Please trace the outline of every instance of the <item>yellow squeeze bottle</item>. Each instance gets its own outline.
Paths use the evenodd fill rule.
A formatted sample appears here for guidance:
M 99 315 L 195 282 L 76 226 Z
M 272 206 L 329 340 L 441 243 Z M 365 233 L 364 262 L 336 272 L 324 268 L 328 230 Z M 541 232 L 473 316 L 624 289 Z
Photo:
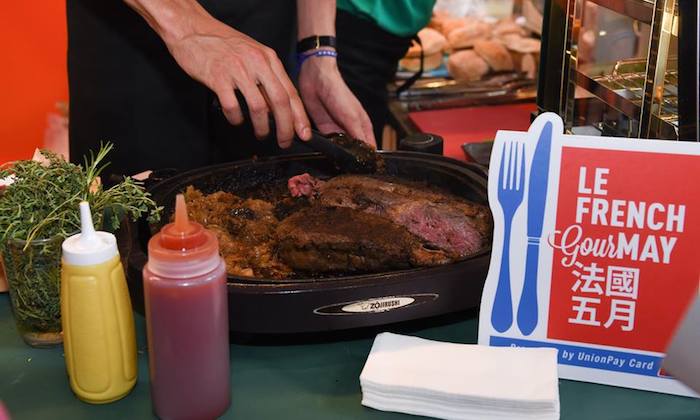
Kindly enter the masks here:
M 67 238 L 62 245 L 61 296 L 61 310 L 65 359 L 72 390 L 83 401 L 96 404 L 113 402 L 127 395 L 135 385 L 137 374 L 136 347 L 133 314 L 125 278 L 114 235 L 106 232 L 95 231 L 88 203 L 80 202 L 81 233 Z

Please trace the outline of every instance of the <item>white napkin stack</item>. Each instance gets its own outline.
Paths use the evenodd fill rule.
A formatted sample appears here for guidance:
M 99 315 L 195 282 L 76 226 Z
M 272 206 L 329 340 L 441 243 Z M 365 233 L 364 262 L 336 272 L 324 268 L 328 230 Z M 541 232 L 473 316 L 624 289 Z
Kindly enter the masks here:
M 527 419 L 559 419 L 559 398 L 557 368 L 557 350 L 549 348 L 509 348 L 447 343 L 383 332 L 377 336 L 360 377 L 363 395 L 362 404 L 379 410 L 400 412 L 447 419 L 502 420 Z

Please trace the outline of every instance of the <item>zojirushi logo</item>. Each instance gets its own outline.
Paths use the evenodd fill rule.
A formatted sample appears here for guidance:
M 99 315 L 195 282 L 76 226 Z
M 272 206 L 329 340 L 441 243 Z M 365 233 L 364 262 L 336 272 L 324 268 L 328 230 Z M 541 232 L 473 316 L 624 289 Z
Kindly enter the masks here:
M 412 308 L 418 305 L 436 301 L 439 297 L 439 294 L 429 293 L 423 293 L 421 294 L 415 294 L 399 296 L 386 296 L 348 302 L 341 302 L 316 308 L 313 312 L 317 315 L 346 316 L 361 316 L 364 314 L 381 313 L 401 308 L 405 309 Z
M 383 312 L 409 305 L 415 301 L 415 299 L 411 297 L 385 297 L 379 298 L 356 302 L 346 305 L 341 308 L 341 311 L 346 312 L 354 313 L 367 312 L 371 313 L 378 312 Z
M 377 310 L 385 308 L 389 308 L 399 306 L 403 306 L 398 298 L 390 301 L 370 302 L 365 305 L 364 309 L 375 310 Z

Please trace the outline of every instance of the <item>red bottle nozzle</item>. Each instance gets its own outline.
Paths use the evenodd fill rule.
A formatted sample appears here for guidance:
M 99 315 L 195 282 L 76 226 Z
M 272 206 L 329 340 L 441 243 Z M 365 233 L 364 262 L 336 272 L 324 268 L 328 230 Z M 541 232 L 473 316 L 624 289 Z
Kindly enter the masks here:
M 216 235 L 198 223 L 189 220 L 184 196 L 180 193 L 176 198 L 174 221 L 166 225 L 148 241 L 148 267 L 151 272 L 166 278 L 184 278 L 201 275 L 212 271 L 222 262 L 218 249 L 218 241 Z
M 198 223 L 189 221 L 185 199 L 181 193 L 176 196 L 175 213 L 175 219 L 173 223 L 168 224 L 161 229 L 160 234 L 160 243 L 163 248 L 174 250 L 179 250 L 186 251 L 203 245 L 207 240 L 203 227 Z
M 176 196 L 175 213 L 175 229 L 184 232 L 188 231 L 191 227 L 188 216 L 185 199 L 181 193 Z

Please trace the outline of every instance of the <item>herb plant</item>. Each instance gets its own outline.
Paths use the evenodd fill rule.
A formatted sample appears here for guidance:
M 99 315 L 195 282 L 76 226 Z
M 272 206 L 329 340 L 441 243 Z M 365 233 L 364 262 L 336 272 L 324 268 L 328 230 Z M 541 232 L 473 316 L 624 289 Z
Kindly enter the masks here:
M 109 143 L 101 147 L 96 156 L 92 154 L 83 167 L 67 162 L 57 155 L 47 150 L 40 151 L 50 161 L 48 166 L 33 160 L 18 161 L 6 168 L 0 169 L 0 178 L 13 177 L 14 181 L 0 196 L 0 243 L 10 239 L 20 239 L 28 242 L 37 239 L 51 238 L 57 235 L 66 238 L 80 229 L 79 203 L 84 200 L 89 202 L 95 224 L 103 229 L 112 231 L 118 228 L 121 216 L 129 216 L 135 220 L 144 215 L 148 215 L 151 222 L 157 220 L 161 211 L 138 181 L 126 177 L 118 184 L 106 190 L 97 182 L 97 178 L 107 165 L 105 158 L 113 146 Z M 107 220 L 102 219 L 108 214 Z
M 0 178 L 12 177 L 15 181 L 0 192 L 0 243 L 8 279 L 17 324 L 23 335 L 26 331 L 45 332 L 60 332 L 60 257 L 62 240 L 80 230 L 79 203 L 84 200 L 90 204 L 94 223 L 100 229 L 112 231 L 118 228 L 121 220 L 126 216 L 134 220 L 146 215 L 152 223 L 157 221 L 161 210 L 138 181 L 126 177 L 119 183 L 106 190 L 98 181 L 98 177 L 107 164 L 105 159 L 113 146 L 108 143 L 101 147 L 96 156 L 91 153 L 82 166 L 67 162 L 59 156 L 47 150 L 40 151 L 48 161 L 48 165 L 32 160 L 19 161 L 0 169 Z

